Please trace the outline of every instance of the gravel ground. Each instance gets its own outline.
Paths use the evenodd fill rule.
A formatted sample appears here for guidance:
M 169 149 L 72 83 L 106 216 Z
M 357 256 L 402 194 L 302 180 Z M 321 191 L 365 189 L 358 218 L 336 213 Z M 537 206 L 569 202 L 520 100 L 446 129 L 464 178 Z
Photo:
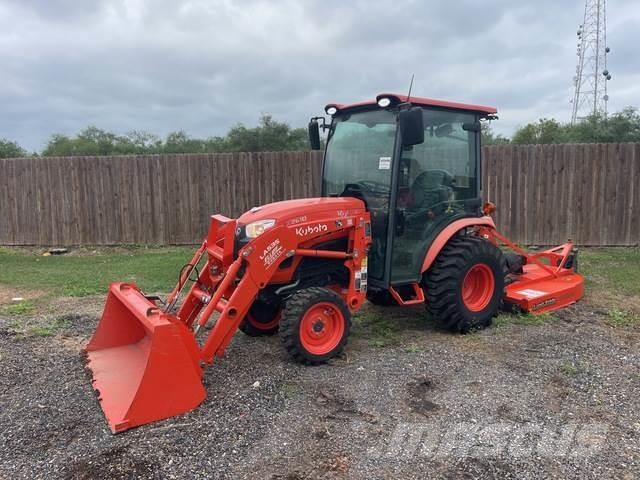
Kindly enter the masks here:
M 608 326 L 605 314 L 585 302 L 564 310 L 542 325 L 503 324 L 465 337 L 435 330 L 419 308 L 403 309 L 366 306 L 354 328 L 354 336 L 343 357 L 321 367 L 303 367 L 288 360 L 278 338 L 251 339 L 238 332 L 226 358 L 206 370 L 204 382 L 210 396 L 192 413 L 113 435 L 109 432 L 79 353 L 97 323 L 103 298 L 58 299 L 52 315 L 20 320 L 20 325 L 55 325 L 51 336 L 16 334 L 16 317 L 0 318 L 0 478 L 264 478 L 281 479 L 332 478 L 638 478 L 640 474 L 640 328 Z M 399 333 L 379 339 L 366 332 L 367 315 L 407 324 Z

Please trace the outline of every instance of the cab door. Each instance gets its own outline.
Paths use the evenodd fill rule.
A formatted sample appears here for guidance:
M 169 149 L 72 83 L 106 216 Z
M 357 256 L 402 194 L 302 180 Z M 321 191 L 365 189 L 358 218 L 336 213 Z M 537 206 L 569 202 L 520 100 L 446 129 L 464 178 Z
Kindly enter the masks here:
M 479 197 L 479 133 L 469 126 L 477 124 L 477 117 L 473 113 L 431 109 L 424 108 L 423 113 L 425 129 L 424 143 L 402 148 L 399 165 L 393 245 L 392 246 L 391 283 L 395 285 L 420 281 L 422 264 L 427 250 L 438 233 L 456 219 L 478 215 L 477 201 L 470 201 Z

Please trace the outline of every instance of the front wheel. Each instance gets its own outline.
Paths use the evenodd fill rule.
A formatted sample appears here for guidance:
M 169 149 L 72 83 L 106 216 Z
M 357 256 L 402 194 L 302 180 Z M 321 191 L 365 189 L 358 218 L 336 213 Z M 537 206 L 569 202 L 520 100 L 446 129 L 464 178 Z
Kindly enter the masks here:
M 260 300 L 256 300 L 245 317 L 239 325 L 239 329 L 248 336 L 256 337 L 263 336 L 270 336 L 275 334 L 278 330 L 280 321 L 282 314 L 282 310 L 280 305 L 268 303 Z
M 426 306 L 433 318 L 448 329 L 464 333 L 474 329 L 480 329 L 488 326 L 499 309 L 504 292 L 504 281 L 505 263 L 501 250 L 489 241 L 473 236 L 456 236 L 442 250 L 431 267 L 424 275 L 423 282 L 426 295 Z
M 325 288 L 313 287 L 296 292 L 287 302 L 280 324 L 280 336 L 289 355 L 295 360 L 299 362 L 313 365 L 323 363 L 340 354 L 347 341 L 351 326 L 351 315 L 343 299 L 335 292 Z

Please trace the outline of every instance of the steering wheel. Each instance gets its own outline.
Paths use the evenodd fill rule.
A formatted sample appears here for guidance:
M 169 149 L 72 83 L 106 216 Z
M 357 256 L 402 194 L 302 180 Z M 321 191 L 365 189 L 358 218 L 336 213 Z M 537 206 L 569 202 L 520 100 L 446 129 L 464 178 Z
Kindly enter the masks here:
M 391 189 L 389 185 L 384 183 L 370 180 L 365 180 L 356 182 L 351 185 L 356 185 L 363 188 L 360 189 L 376 194 L 381 195 L 388 195 Z

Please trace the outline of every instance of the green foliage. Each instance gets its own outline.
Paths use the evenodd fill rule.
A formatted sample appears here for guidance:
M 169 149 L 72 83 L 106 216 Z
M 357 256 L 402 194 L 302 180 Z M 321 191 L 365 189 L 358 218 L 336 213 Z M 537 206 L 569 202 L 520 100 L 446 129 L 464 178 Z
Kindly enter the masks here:
M 15 318 L 9 324 L 10 329 L 17 334 L 18 338 L 39 337 L 47 337 L 52 336 L 70 327 L 71 322 L 64 318 L 53 318 L 50 316 L 39 316 L 41 317 L 23 318 Z
M 0 158 L 11 158 L 24 157 L 28 153 L 15 142 L 2 138 L 0 138 Z
M 492 129 L 489 123 L 483 122 L 481 125 L 482 145 L 500 145 L 509 144 L 510 140 L 500 134 L 495 134 Z
M 13 316 L 18 315 L 26 315 L 31 313 L 36 309 L 31 301 L 22 301 L 18 303 L 0 306 L 0 313 Z
M 620 310 L 616 308 L 611 308 L 607 313 L 608 318 L 609 322 L 616 326 L 628 326 L 635 325 L 640 323 L 640 315 L 634 312 L 626 310 Z
M 560 367 L 561 372 L 565 375 L 571 377 L 575 377 L 578 373 L 578 369 L 574 362 L 569 361 L 565 361 Z
M 602 114 L 597 114 L 586 118 L 575 124 L 565 123 L 560 123 L 554 119 L 543 118 L 537 122 L 528 124 L 518 129 L 512 137 L 512 144 L 543 144 L 566 143 L 603 143 L 626 142 L 640 142 L 640 115 L 634 107 L 628 107 L 619 112 L 615 113 L 605 118 Z
M 534 314 L 528 312 L 519 314 L 501 313 L 494 319 L 493 325 L 498 329 L 510 325 L 540 326 L 552 321 L 555 319 L 552 314 L 545 312 Z
M 512 143 L 517 144 L 538 144 L 565 143 L 566 137 L 566 131 L 567 126 L 564 127 L 554 119 L 541 118 L 538 122 L 529 124 L 517 130 L 513 136 Z
M 308 149 L 306 129 L 301 128 L 293 129 L 288 124 L 274 120 L 270 114 L 264 114 L 260 119 L 258 126 L 251 128 L 239 124 L 231 128 L 225 137 L 193 138 L 182 130 L 169 133 L 164 140 L 152 134 L 141 131 L 132 131 L 125 135 L 119 135 L 91 126 L 83 130 L 75 137 L 58 134 L 53 135 L 42 153 L 45 156 L 104 155 L 149 154 L 211 153 L 220 152 L 242 152 L 300 150 Z

